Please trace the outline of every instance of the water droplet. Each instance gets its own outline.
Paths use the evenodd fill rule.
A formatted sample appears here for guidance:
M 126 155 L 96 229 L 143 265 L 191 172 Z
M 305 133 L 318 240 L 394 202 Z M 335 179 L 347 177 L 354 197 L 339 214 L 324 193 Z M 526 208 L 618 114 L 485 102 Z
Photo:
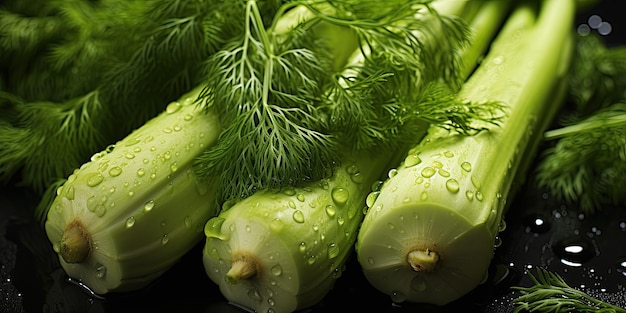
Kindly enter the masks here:
M 330 217 L 334 217 L 336 213 L 336 207 L 334 205 L 330 204 L 326 206 L 325 209 L 326 214 Z
M 426 167 L 421 171 L 421 175 L 425 178 L 429 178 L 433 176 L 436 172 L 434 168 L 430 167 Z
M 367 262 L 372 265 L 376 262 L 375 261 L 373 257 L 368 257 Z
M 376 191 L 369 193 L 367 197 L 366 198 L 366 204 L 368 208 L 373 206 L 376 200 L 380 194 L 380 191 Z
M 316 261 L 316 257 L 313 255 L 312 255 L 308 258 L 307 263 L 310 265 L 314 264 Z
M 106 207 L 104 205 L 100 204 L 96 206 L 94 212 L 97 217 L 101 217 L 105 215 L 106 211 Z
M 502 56 L 498 56 L 494 58 L 493 61 L 494 64 L 499 65 L 503 63 L 504 61 L 504 57 Z
M 420 195 L 420 200 L 424 201 L 428 199 L 428 193 L 426 191 L 422 191 Z
M 93 187 L 94 187 L 100 184 L 104 179 L 104 177 L 99 173 L 90 173 L 92 174 L 88 174 L 87 183 L 88 186 Z
M 305 201 L 305 198 L 303 194 L 301 193 L 296 196 L 296 197 L 298 201 L 303 202 Z
M 270 223 L 270 229 L 275 232 L 279 232 L 283 229 L 284 225 L 284 223 L 278 218 L 274 218 Z
M 550 223 L 543 216 L 539 214 L 532 214 L 525 217 L 523 221 L 523 225 L 525 226 L 525 232 L 528 233 L 538 233 L 536 234 L 546 233 L 551 227 Z
M 134 226 L 136 221 L 135 217 L 131 216 L 132 217 L 128 217 L 125 224 L 126 226 L 126 228 L 130 228 Z
M 386 175 L 390 178 L 391 178 L 397 175 L 398 174 L 398 170 L 394 168 L 395 169 L 391 169 L 388 171 L 388 175 Z
M 378 180 L 373 183 L 372 182 L 371 191 L 380 191 L 383 185 L 384 185 L 384 181 L 380 180 Z
M 275 276 L 280 276 L 282 273 L 282 268 L 278 263 L 271 268 L 271 273 Z
M 410 284 L 411 288 L 412 289 L 419 292 L 422 292 L 426 290 L 427 286 L 425 278 L 421 275 L 417 275 L 412 279 Z
M 439 169 L 438 172 L 440 176 L 445 177 L 449 177 L 450 175 L 451 174 L 447 171 L 443 169 Z
M 451 151 L 445 151 L 444 154 L 445 157 L 450 158 L 454 157 L 454 153 Z
M 147 212 L 151 211 L 154 208 L 155 204 L 154 200 L 148 200 L 144 205 L 144 211 Z
M 97 264 L 96 271 L 96 277 L 100 279 L 104 278 L 106 274 L 107 269 L 104 265 L 100 264 Z
M 391 294 L 391 300 L 396 303 L 401 303 L 405 301 L 406 301 L 407 297 L 403 292 L 397 290 L 393 290 Z
M 327 253 L 329 259 L 332 259 L 338 256 L 340 251 L 339 247 L 334 243 L 330 243 L 328 247 Z
M 331 192 L 331 196 L 333 200 L 336 204 L 341 205 L 345 204 L 349 198 L 349 194 L 348 190 L 343 188 L 338 187 L 333 189 Z
M 475 194 L 475 196 L 478 201 L 482 201 L 484 198 L 483 194 L 479 191 L 476 191 Z
M 74 200 L 75 194 L 75 189 L 73 185 L 69 185 L 66 189 L 65 187 L 64 197 L 65 197 L 69 200 Z
M 461 165 L 461 167 L 463 170 L 467 172 L 471 172 L 472 168 L 471 163 L 467 162 L 463 162 Z
M 137 170 L 137 174 L 139 177 L 144 176 L 146 172 L 145 169 L 141 168 L 140 168 Z
M 616 263 L 616 271 L 620 273 L 626 277 L 626 257 L 620 257 Z
M 458 181 L 454 179 L 448 179 L 446 182 L 446 186 L 447 190 L 453 193 L 457 193 L 459 191 L 460 187 Z
M 287 187 L 282 190 L 282 191 L 285 195 L 292 196 L 296 194 L 296 190 L 292 187 Z
M 190 216 L 186 216 L 184 220 L 184 224 L 185 228 L 190 229 L 192 226 L 192 217 Z
M 294 201 L 293 200 L 289 200 L 288 203 L 289 208 L 294 209 L 296 208 L 296 205 Z
M 553 247 L 554 252 L 561 260 L 563 264 L 574 267 L 580 267 L 585 262 L 589 260 L 595 256 L 595 250 L 592 242 L 587 238 L 580 236 L 571 236 L 563 239 L 557 242 Z
M 296 210 L 292 215 L 293 220 L 298 223 L 304 223 L 304 215 L 302 211 L 300 210 Z
M 176 172 L 178 170 L 178 166 L 176 162 L 175 162 L 171 164 L 170 167 L 170 171 L 172 172 Z
M 161 239 L 161 243 L 164 245 L 168 243 L 169 242 L 169 238 L 168 234 L 163 234 L 162 238 Z
M 474 198 L 474 192 L 472 191 L 466 191 L 465 196 L 466 194 L 466 198 L 470 201 L 472 201 Z
M 405 158 L 404 163 L 405 167 L 411 167 L 421 163 L 422 161 L 418 154 L 410 154 Z
M 175 101 L 168 104 L 168 106 L 166 108 L 166 112 L 167 114 L 171 114 L 179 110 L 182 106 L 179 102 Z
M 248 297 L 253 300 L 259 302 L 261 302 L 263 298 L 257 290 L 256 288 L 252 288 L 247 291 L 247 293 Z
M 438 169 L 442 169 L 443 167 L 443 163 L 442 163 L 438 161 L 433 161 L 432 166 L 434 168 Z
M 109 171 L 109 175 L 111 175 L 111 177 L 120 176 L 118 175 L 122 174 L 122 168 L 118 166 L 114 166 L 116 167 L 112 167 Z
M 345 220 L 343 216 L 339 216 L 337 219 L 337 221 L 338 225 L 342 226 L 345 222 Z
M 135 154 L 131 153 L 126 153 L 125 156 L 125 158 L 129 159 L 133 159 L 135 158 Z
M 307 248 L 305 242 L 301 242 L 298 247 L 299 252 L 301 253 L 305 253 Z

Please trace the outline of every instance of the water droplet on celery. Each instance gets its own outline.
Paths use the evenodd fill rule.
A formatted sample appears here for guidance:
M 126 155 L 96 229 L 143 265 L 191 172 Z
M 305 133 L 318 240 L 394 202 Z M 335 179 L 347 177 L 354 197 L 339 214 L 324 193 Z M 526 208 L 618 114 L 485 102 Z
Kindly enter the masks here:
M 334 217 L 336 213 L 336 207 L 334 205 L 330 204 L 326 206 L 325 209 L 326 214 L 330 217 Z
M 172 173 L 177 171 L 178 169 L 178 167 L 177 162 L 176 164 L 175 162 L 170 165 L 170 170 Z
M 135 158 L 135 154 L 131 153 L 126 153 L 125 156 L 125 158 L 129 159 L 133 159 Z
M 136 221 L 135 217 L 131 216 L 132 217 L 128 217 L 125 224 L 126 226 L 126 228 L 130 228 L 134 226 Z
M 301 253 L 305 253 L 307 248 L 305 242 L 301 242 L 298 247 L 299 252 Z
M 462 164 L 461 162 L 461 167 L 464 171 L 469 172 L 473 169 L 472 168 L 471 163 L 467 162 L 463 162 Z
M 169 103 L 167 107 L 166 108 L 166 112 L 167 114 L 171 114 L 178 111 L 182 107 L 180 103 L 176 101 Z
M 105 215 L 106 211 L 106 207 L 104 205 L 100 204 L 96 206 L 94 212 L 97 217 L 101 217 Z
M 454 179 L 448 179 L 446 182 L 446 189 L 451 192 L 453 193 L 457 193 L 459 191 L 460 187 L 458 181 Z
M 392 301 L 396 303 L 400 303 L 406 301 L 407 297 L 403 292 L 397 290 L 393 290 L 391 294 L 391 297 Z
M 144 211 L 147 212 L 151 211 L 154 208 L 155 204 L 154 200 L 148 200 L 144 205 Z
M 104 278 L 106 274 L 107 269 L 104 265 L 100 264 L 97 264 L 96 267 L 96 277 L 100 279 Z
M 454 157 L 454 153 L 451 151 L 445 151 L 444 154 L 445 157 L 450 158 Z
M 304 215 L 302 211 L 300 210 L 296 210 L 292 215 L 293 220 L 298 223 L 304 223 Z
M 329 259 L 333 259 L 333 258 L 337 257 L 340 251 L 339 247 L 334 243 L 330 243 L 328 247 L 327 254 Z
M 417 275 L 412 279 L 410 284 L 411 288 L 412 289 L 419 292 L 425 291 L 427 287 L 426 281 L 423 275 Z
M 349 193 L 347 189 L 341 188 L 337 187 L 339 188 L 334 188 L 331 192 L 331 197 L 336 204 L 342 205 L 346 203 L 349 198 Z
M 390 169 L 388 172 L 387 176 L 390 178 L 391 178 L 397 175 L 398 174 L 398 170 L 394 168 L 395 169 Z
M 122 168 L 118 166 L 115 166 L 110 169 L 108 173 L 109 173 L 110 176 L 114 177 L 119 176 L 122 172 Z
M 433 176 L 436 172 L 432 167 L 426 167 L 421 171 L 421 175 L 425 178 L 429 178 Z
M 372 207 L 380 194 L 380 191 L 375 191 L 370 193 L 369 193 L 367 197 L 366 198 L 366 203 L 367 207 Z
M 439 169 L 443 168 L 443 163 L 442 163 L 438 161 L 433 161 L 432 166 L 434 168 Z
M 282 268 L 278 263 L 271 268 L 271 273 L 275 276 L 280 276 L 282 273 Z
M 421 163 L 422 161 L 418 154 L 410 154 L 405 158 L 404 163 L 405 167 L 411 167 Z
M 476 199 L 479 201 L 483 201 L 484 197 L 482 193 L 483 192 L 477 191 L 476 190 L 475 195 Z
M 169 238 L 168 234 L 163 234 L 162 238 L 161 239 L 161 243 L 164 245 L 168 243 L 169 242 Z
M 297 198 L 298 201 L 303 202 L 305 201 L 305 199 L 304 195 L 300 193 L 301 194 L 298 194 L 296 198 Z
M 140 167 L 137 171 L 137 175 L 140 177 L 144 176 L 146 172 L 145 169 L 141 168 Z
M 466 198 L 470 201 L 472 201 L 474 198 L 474 192 L 472 191 L 466 191 L 465 196 L 466 194 Z
M 295 209 L 296 207 L 296 205 L 294 201 L 293 200 L 289 200 L 288 202 L 288 206 L 292 209 Z
M 296 190 L 292 187 L 287 187 L 282 190 L 282 191 L 285 195 L 292 196 L 296 194 Z
M 428 199 L 428 195 L 426 191 L 422 191 L 420 195 L 420 200 L 422 200 L 423 201 Z
M 368 257 L 367 262 L 372 265 L 376 262 L 375 261 L 373 257 Z
M 274 218 L 270 223 L 270 229 L 275 232 L 279 232 L 283 229 L 284 225 L 282 221 L 278 218 Z
M 100 184 L 104 179 L 104 177 L 99 173 L 90 173 L 92 174 L 88 174 L 87 183 L 88 186 L 93 187 L 94 187 Z
M 75 189 L 73 185 L 69 185 L 66 189 L 64 193 L 64 197 L 65 197 L 70 200 L 74 200 L 75 194 Z
M 438 172 L 440 176 L 445 177 L 449 177 L 450 175 L 451 174 L 447 171 L 443 169 L 439 169 Z
M 247 292 L 248 297 L 253 300 L 259 302 L 263 299 L 259 292 L 258 292 L 256 288 L 252 287 L 254 288 L 249 289 Z
M 338 225 L 342 226 L 345 222 L 345 220 L 343 216 L 339 216 L 337 219 L 337 221 Z

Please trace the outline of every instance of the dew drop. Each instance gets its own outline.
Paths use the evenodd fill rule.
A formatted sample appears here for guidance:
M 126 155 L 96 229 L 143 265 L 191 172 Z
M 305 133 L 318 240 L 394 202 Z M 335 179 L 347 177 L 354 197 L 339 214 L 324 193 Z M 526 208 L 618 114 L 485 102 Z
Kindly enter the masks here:
M 305 199 L 304 195 L 300 193 L 300 194 L 297 195 L 296 198 L 298 201 L 303 202 L 305 201 Z
M 170 170 L 172 173 L 177 171 L 178 170 L 178 166 L 176 162 L 172 163 L 170 166 Z
M 125 224 L 126 226 L 126 228 L 130 228 L 134 226 L 136 221 L 135 217 L 131 216 L 132 217 L 128 217 Z
M 446 182 L 446 189 L 451 192 L 453 193 L 457 193 L 459 191 L 460 187 L 458 181 L 454 179 L 448 179 Z
M 429 178 L 433 176 L 436 172 L 432 167 L 426 167 L 421 171 L 421 175 L 425 178 Z
M 293 200 L 289 200 L 288 203 L 289 208 L 294 209 L 296 208 L 296 205 L 294 201 Z
M 282 273 L 282 268 L 278 263 L 271 268 L 271 273 L 275 276 L 280 276 Z
M 391 300 L 395 303 L 401 303 L 407 300 L 407 295 L 402 292 L 397 290 L 393 290 L 391 294 Z
M 283 229 L 284 225 L 282 221 L 278 218 L 274 218 L 270 223 L 270 229 L 275 232 L 279 232 Z
M 484 198 L 483 194 L 479 191 L 476 191 L 475 194 L 475 196 L 478 201 L 482 201 Z
M 466 191 L 465 196 L 466 194 L 466 198 L 470 201 L 472 201 L 474 198 L 474 192 L 472 191 Z
M 140 167 L 137 171 L 137 175 L 140 177 L 144 176 L 146 172 L 145 169 L 141 168 Z
M 376 191 L 369 193 L 367 197 L 366 198 L 366 204 L 368 208 L 373 206 L 376 200 L 380 194 L 380 191 Z
M 225 219 L 222 217 L 214 217 L 207 221 L 204 225 L 204 235 L 208 238 L 214 238 L 223 239 L 225 238 L 223 233 L 222 232 L 222 226 L 224 223 Z
M 99 173 L 90 173 L 87 179 L 87 185 L 91 187 L 94 187 L 100 184 L 104 179 L 104 177 Z
M 106 274 L 107 269 L 104 265 L 100 264 L 97 264 L 96 271 L 96 277 L 100 279 L 104 278 Z
M 337 221 L 338 225 L 342 226 L 345 222 L 345 220 L 343 216 L 339 216 L 337 219 Z
M 327 254 L 329 259 L 332 259 L 338 256 L 340 251 L 339 247 L 334 243 L 330 243 L 328 247 Z
M 404 161 L 405 168 L 406 167 L 411 167 L 420 164 L 422 161 L 420 157 L 415 153 L 416 154 L 411 154 L 406 157 Z
M 432 167 L 438 169 L 442 169 L 443 167 L 443 163 L 442 163 L 438 161 L 434 161 L 432 165 Z
M 65 197 L 70 200 L 74 200 L 75 194 L 75 190 L 73 185 L 69 185 L 69 187 L 65 190 L 64 194 L 64 198 Z
M 106 207 L 104 205 L 100 204 L 98 205 L 97 205 L 94 211 L 94 212 L 97 217 L 101 217 L 105 215 L 106 211 Z
M 427 287 L 427 284 L 425 279 L 424 276 L 420 275 L 417 275 L 412 279 L 410 284 L 411 288 L 412 289 L 416 291 L 421 292 L 425 291 Z
M 252 288 L 247 291 L 247 296 L 251 299 L 255 301 L 260 302 L 262 301 L 262 297 L 256 288 Z
M 394 168 L 394 169 L 389 170 L 387 176 L 390 178 L 394 177 L 398 174 L 398 170 Z
M 426 191 L 422 191 L 420 195 L 420 200 L 422 200 L 423 201 L 428 199 L 428 193 Z
M 163 234 L 162 238 L 161 239 L 161 243 L 164 245 L 168 243 L 169 242 L 169 238 L 168 234 Z
M 336 213 L 336 207 L 334 205 L 330 204 L 326 206 L 325 209 L 326 214 L 330 217 L 334 217 Z
M 283 195 L 284 194 L 290 196 L 292 196 L 296 194 L 296 190 L 294 188 L 290 187 L 287 187 L 282 190 Z
M 451 151 L 445 151 L 444 154 L 445 157 L 450 158 L 454 157 L 454 153 Z
M 292 215 L 293 220 L 298 223 L 304 223 L 304 219 L 305 220 L 303 212 L 300 210 L 296 210 Z
M 148 200 L 144 205 L 144 211 L 147 212 L 151 211 L 154 208 L 155 204 L 154 200 Z
M 300 242 L 300 243 L 298 247 L 299 252 L 301 253 L 305 253 L 307 249 L 306 243 L 304 242 Z
M 166 112 L 167 114 L 171 114 L 177 112 L 182 107 L 180 103 L 176 101 L 169 103 L 168 106 L 166 108 Z
M 129 159 L 133 159 L 135 158 L 135 154 L 133 153 L 126 153 L 125 156 L 125 158 Z
M 622 257 L 618 259 L 616 263 L 616 268 L 617 272 L 622 274 L 622 275 L 626 277 L 626 257 Z
M 345 204 L 349 198 L 349 193 L 347 189 L 338 187 L 333 189 L 331 192 L 331 197 L 336 204 L 341 205 Z
M 443 169 L 439 169 L 438 172 L 440 176 L 445 177 L 449 177 L 450 175 L 451 174 L 447 171 Z
M 461 167 L 464 171 L 469 172 L 471 172 L 472 168 L 471 163 L 467 162 L 463 162 L 462 164 L 461 162 Z

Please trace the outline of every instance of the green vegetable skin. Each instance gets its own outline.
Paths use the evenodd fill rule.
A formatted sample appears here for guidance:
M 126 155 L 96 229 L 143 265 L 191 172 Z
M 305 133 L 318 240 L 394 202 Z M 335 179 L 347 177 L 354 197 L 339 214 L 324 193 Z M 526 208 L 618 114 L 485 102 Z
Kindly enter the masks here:
M 220 130 L 219 123 L 214 115 L 199 113 L 194 101 L 201 90 L 197 89 L 169 104 L 165 112 L 154 118 L 109 149 L 93 156 L 91 161 L 78 168 L 57 191 L 57 195 L 48 213 L 45 229 L 63 268 L 70 277 L 79 281 L 98 294 L 139 289 L 159 276 L 202 239 L 202 228 L 208 219 L 217 214 L 214 195 L 207 184 L 197 181 L 192 170 L 192 159 L 216 140 Z
M 211 280 L 219 285 L 222 293 L 229 301 L 258 312 L 290 312 L 308 307 L 320 301 L 327 293 L 342 274 L 346 261 L 353 251 L 358 228 L 363 220 L 366 196 L 375 188 L 372 184 L 380 180 L 383 173 L 397 160 L 397 151 L 384 151 L 374 154 L 363 152 L 346 151 L 347 155 L 331 178 L 311 182 L 300 188 L 288 187 L 277 190 L 263 190 L 233 204 L 227 203 L 220 215 L 209 220 L 205 227 L 206 242 L 203 254 L 203 261 L 207 275 Z M 491 2 L 482 9 L 467 15 L 478 17 L 488 12 L 493 19 L 470 24 L 478 30 L 473 44 L 467 51 L 466 67 L 472 65 L 471 58 L 476 59 L 499 25 L 499 18 L 508 6 L 507 1 Z M 460 2 L 441 1 L 440 13 L 451 12 L 460 14 L 465 5 Z
M 489 53 L 475 73 L 463 87 L 459 96 L 472 101 L 496 100 L 505 105 L 507 115 L 500 126 L 474 136 L 459 136 L 436 128 L 409 152 L 404 162 L 398 166 L 394 176 L 385 181 L 376 200 L 371 203 L 359 233 L 356 245 L 358 260 L 368 281 L 380 291 L 391 296 L 394 302 L 406 301 L 444 305 L 461 297 L 485 281 L 499 231 L 505 226 L 503 215 L 517 179 L 523 179 L 525 167 L 537 145 L 536 139 L 545 129 L 561 103 L 563 75 L 566 71 L 571 51 L 571 27 L 576 7 L 573 0 L 541 1 L 539 16 L 527 6 L 516 8 L 493 44 Z

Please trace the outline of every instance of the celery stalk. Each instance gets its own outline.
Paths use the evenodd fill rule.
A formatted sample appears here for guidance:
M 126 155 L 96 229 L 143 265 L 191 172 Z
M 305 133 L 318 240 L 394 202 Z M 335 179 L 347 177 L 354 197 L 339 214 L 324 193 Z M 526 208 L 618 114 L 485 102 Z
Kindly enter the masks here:
M 367 279 L 375 288 L 388 295 L 396 302 L 404 301 L 444 305 L 463 296 L 486 280 L 488 268 L 498 241 L 498 233 L 505 225 L 503 217 L 515 185 L 523 180 L 527 164 L 537 146 L 537 138 L 546 128 L 562 101 L 562 83 L 571 55 L 571 31 L 576 1 L 568 0 L 541 1 L 539 9 L 524 5 L 516 7 L 492 45 L 489 53 L 461 90 L 459 96 L 470 101 L 498 101 L 505 105 L 506 115 L 500 126 L 473 136 L 462 136 L 434 127 L 423 140 L 409 151 L 407 157 L 384 183 L 376 199 L 368 204 L 369 208 L 359 233 L 356 247 L 359 262 Z
M 404 151 L 382 151 L 373 155 L 364 152 L 346 151 L 347 155 L 330 178 L 311 182 L 303 187 L 259 191 L 232 205 L 228 204 L 218 216 L 209 220 L 205 228 L 206 242 L 203 254 L 203 261 L 207 275 L 214 282 L 218 284 L 223 295 L 231 302 L 257 312 L 290 312 L 306 308 L 319 302 L 327 293 L 341 275 L 348 257 L 352 254 L 357 232 L 364 216 L 365 199 L 372 189 L 372 184 L 380 179 L 398 155 L 403 155 Z M 471 67 L 488 44 L 490 36 L 494 34 L 508 6 L 507 1 L 490 2 L 466 19 L 478 38 L 468 49 L 468 58 L 474 58 L 474 62 L 467 62 L 466 66 Z M 437 8 L 440 14 L 454 12 L 465 18 L 463 10 L 469 2 L 461 1 L 443 1 Z M 472 16 L 480 16 L 483 8 L 491 13 L 492 20 L 473 23 Z M 349 64 L 359 63 L 364 59 L 359 50 L 352 58 Z

